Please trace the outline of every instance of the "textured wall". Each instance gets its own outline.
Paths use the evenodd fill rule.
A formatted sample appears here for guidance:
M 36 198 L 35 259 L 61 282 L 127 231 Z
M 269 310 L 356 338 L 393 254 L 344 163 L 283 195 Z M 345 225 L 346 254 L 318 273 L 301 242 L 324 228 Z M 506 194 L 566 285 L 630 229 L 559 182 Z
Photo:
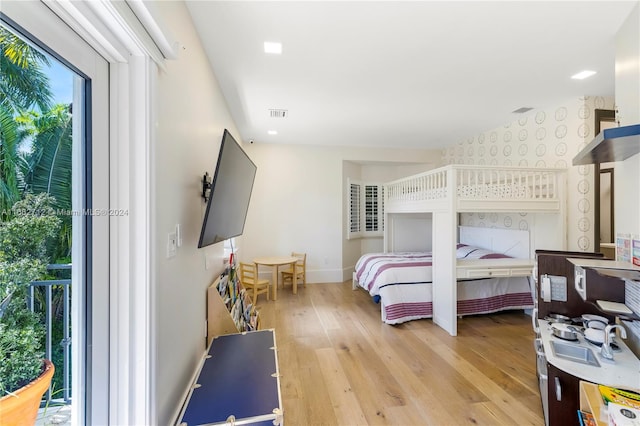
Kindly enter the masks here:
M 443 152 L 443 162 L 447 164 L 460 164 L 567 168 L 568 250 L 593 251 L 593 194 L 594 170 L 593 166 L 572 166 L 572 159 L 594 136 L 594 109 L 613 109 L 613 97 L 585 97 L 571 99 L 556 107 L 534 110 L 522 115 L 514 121 L 505 125 L 476 135 L 451 146 Z M 529 229 L 534 226 L 535 214 L 520 212 L 505 214 L 479 212 L 471 214 L 462 214 L 460 220 L 460 225 Z

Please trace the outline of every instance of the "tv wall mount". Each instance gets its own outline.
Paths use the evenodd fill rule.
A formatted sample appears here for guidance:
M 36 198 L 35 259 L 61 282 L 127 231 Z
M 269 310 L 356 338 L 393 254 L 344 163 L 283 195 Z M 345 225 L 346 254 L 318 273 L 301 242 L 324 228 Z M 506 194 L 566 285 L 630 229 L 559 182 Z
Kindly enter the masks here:
M 207 202 L 210 195 L 210 193 L 212 185 L 212 181 L 210 175 L 206 171 L 202 178 L 202 191 L 201 195 L 204 200 L 204 202 Z

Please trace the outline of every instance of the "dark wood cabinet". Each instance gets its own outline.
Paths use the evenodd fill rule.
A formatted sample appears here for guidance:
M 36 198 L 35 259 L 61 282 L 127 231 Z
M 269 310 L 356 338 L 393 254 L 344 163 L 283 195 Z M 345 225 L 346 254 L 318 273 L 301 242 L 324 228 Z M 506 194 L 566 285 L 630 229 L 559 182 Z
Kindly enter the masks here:
M 566 259 L 568 258 L 603 259 L 603 255 L 599 253 L 541 250 L 536 250 L 537 278 L 538 318 L 543 318 L 551 313 L 560 314 L 571 317 L 575 317 L 585 314 L 595 314 L 607 317 L 612 322 L 615 316 L 602 312 L 595 304 L 595 300 L 584 301 L 575 289 L 574 270 L 575 265 Z M 590 286 L 590 298 L 602 299 L 612 301 L 624 301 L 624 282 L 613 278 L 601 277 L 597 279 L 591 275 L 594 271 L 589 271 L 591 282 L 598 281 L 603 285 L 595 286 Z M 567 301 L 558 301 L 544 302 L 541 298 L 540 285 L 544 274 L 566 278 L 567 285 Z
M 569 258 L 602 258 L 603 254 L 597 253 L 541 250 L 536 250 L 536 257 L 538 276 L 537 275 L 538 315 L 540 319 L 552 313 L 565 315 L 571 317 L 578 316 L 584 313 L 597 313 L 595 306 L 589 306 L 585 302 L 575 290 L 574 285 L 574 265 L 566 259 Z M 544 302 L 541 297 L 540 287 L 543 274 L 562 277 L 566 278 L 567 286 L 567 302 L 559 301 Z
M 579 421 L 577 415 L 580 405 L 579 394 L 579 387 L 580 379 L 555 367 L 547 362 L 548 374 L 548 384 L 547 382 L 548 394 L 549 426 L 562 426 L 579 425 Z

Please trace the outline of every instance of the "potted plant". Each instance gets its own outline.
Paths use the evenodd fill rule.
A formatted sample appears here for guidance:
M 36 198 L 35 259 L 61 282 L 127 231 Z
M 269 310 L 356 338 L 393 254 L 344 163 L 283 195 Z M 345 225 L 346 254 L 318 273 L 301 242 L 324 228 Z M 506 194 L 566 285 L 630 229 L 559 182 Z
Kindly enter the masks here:
M 54 370 L 53 363 L 43 359 L 42 340 L 44 328 L 38 315 L 30 310 L 28 304 L 28 290 L 31 282 L 44 276 L 48 262 L 47 255 L 47 246 L 52 237 L 56 237 L 60 221 L 52 207 L 54 199 L 46 194 L 33 195 L 28 193 L 24 199 L 15 203 L 9 214 L 9 219 L 0 223 L 0 419 L 2 424 L 34 424 L 42 396 L 49 386 Z

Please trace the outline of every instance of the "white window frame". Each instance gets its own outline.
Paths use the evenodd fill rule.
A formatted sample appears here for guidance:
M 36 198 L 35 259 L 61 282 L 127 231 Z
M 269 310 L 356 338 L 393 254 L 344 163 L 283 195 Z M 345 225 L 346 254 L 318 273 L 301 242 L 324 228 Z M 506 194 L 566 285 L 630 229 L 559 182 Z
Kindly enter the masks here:
M 362 184 L 359 180 L 347 179 L 347 189 L 346 193 L 347 197 L 346 201 L 347 215 L 347 239 L 362 238 L 362 217 L 361 212 Z M 357 194 L 352 193 L 356 189 Z M 354 206 L 358 211 L 354 212 Z
M 346 204 L 347 214 L 347 239 L 352 239 L 374 237 L 380 237 L 384 235 L 384 199 L 383 184 L 376 182 L 367 182 L 355 179 L 348 178 L 346 194 L 347 196 Z M 367 192 L 367 188 L 374 190 L 376 195 L 375 207 L 369 204 L 373 201 L 368 199 Z M 356 195 L 358 203 L 354 203 L 354 195 L 352 191 L 353 188 L 359 188 L 359 193 Z M 372 222 L 376 224 L 376 229 L 367 229 L 368 224 Z M 373 219 L 368 212 L 372 209 L 374 210 Z
M 164 68 L 163 58 L 176 57 L 175 44 L 166 39 L 147 9 L 153 5 L 141 1 L 125 2 L 114 0 L 102 0 L 87 2 L 72 2 L 65 0 L 48 0 L 44 2 L 3 2 L 3 12 L 9 10 L 30 20 L 37 10 L 41 27 L 51 27 L 49 9 L 109 63 L 109 130 L 102 133 L 109 135 L 109 199 L 107 209 L 128 210 L 129 216 L 108 218 L 108 231 L 102 239 L 108 238 L 109 258 L 103 276 L 108 276 L 108 304 L 108 336 L 104 339 L 108 349 L 100 355 L 107 361 L 108 383 L 101 383 L 109 389 L 107 399 L 107 419 L 100 419 L 99 423 L 120 424 L 156 424 L 155 371 L 155 343 L 153 277 L 151 261 L 154 252 L 151 238 L 154 218 L 151 208 L 151 142 L 153 135 L 153 101 L 158 67 Z M 76 423 L 82 423 L 82 417 L 75 416 Z M 47 37 L 38 36 L 47 44 Z

